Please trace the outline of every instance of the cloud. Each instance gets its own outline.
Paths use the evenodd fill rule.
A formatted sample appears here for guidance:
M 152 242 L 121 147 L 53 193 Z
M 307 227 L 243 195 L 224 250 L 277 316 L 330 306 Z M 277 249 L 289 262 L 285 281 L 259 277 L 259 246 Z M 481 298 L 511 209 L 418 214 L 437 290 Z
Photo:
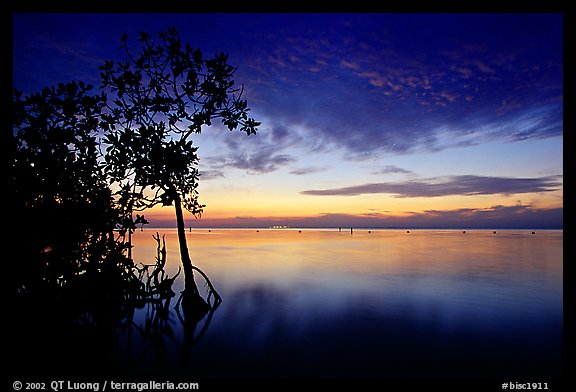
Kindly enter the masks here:
M 209 167 L 219 170 L 230 168 L 244 170 L 249 174 L 261 174 L 273 172 L 298 160 L 290 153 L 291 147 L 298 143 L 300 136 L 296 131 L 281 124 L 272 125 L 265 122 L 256 135 L 251 135 L 246 141 L 246 135 L 239 133 L 219 132 L 212 135 L 218 140 L 219 148 L 217 154 L 202 159 L 208 163 Z
M 244 152 L 236 154 L 232 154 L 225 157 L 217 158 L 207 158 L 213 166 L 221 169 L 226 168 L 233 168 L 245 170 L 250 174 L 260 174 L 272 172 L 287 164 L 295 161 L 296 159 L 286 154 L 281 154 L 271 153 L 265 150 L 261 150 L 254 152 Z
M 298 175 L 306 175 L 324 171 L 327 169 L 320 167 L 304 167 L 302 168 L 301 168 L 290 171 L 291 174 Z
M 484 62 L 479 60 L 476 60 L 474 64 L 480 71 L 481 72 L 487 74 L 493 74 L 497 72 L 491 67 Z
M 349 61 L 345 59 L 342 59 L 340 63 L 343 67 L 355 70 L 356 69 L 360 68 L 359 67 L 358 63 L 357 63 L 353 61 Z
M 264 139 L 272 156 L 267 165 L 261 157 L 231 149 L 223 152 L 221 161 L 265 171 L 282 166 L 290 156 L 285 150 L 290 145 L 308 149 L 343 150 L 352 161 L 383 154 L 406 154 L 424 150 L 436 151 L 494 140 L 518 141 L 530 138 L 562 137 L 562 19 L 560 15 L 438 15 L 335 14 L 325 15 L 283 14 L 279 15 L 251 15 L 253 28 L 227 30 L 232 25 L 226 15 L 200 15 L 198 21 L 207 29 L 197 29 L 191 35 L 190 15 L 170 18 L 180 25 L 185 37 L 208 53 L 213 50 L 230 51 L 230 62 L 239 67 L 234 79 L 246 86 L 246 96 L 257 120 L 264 120 L 261 131 L 268 127 L 271 136 Z M 163 24 L 163 17 L 141 16 L 132 22 L 121 16 L 105 15 L 84 17 L 50 16 L 54 37 L 46 33 L 46 16 L 16 16 L 14 54 L 15 86 L 30 86 L 32 78 L 59 81 L 82 76 L 80 72 L 92 74 L 102 62 L 99 58 L 117 58 L 118 37 L 124 30 L 134 31 L 138 25 L 157 26 Z M 91 26 L 105 23 L 109 28 L 95 35 Z M 293 129 L 294 124 L 307 131 L 298 138 Z M 442 138 L 441 131 L 450 129 L 450 137 Z M 407 24 L 418 28 L 406 30 Z
M 223 171 L 219 170 L 208 170 L 204 171 L 200 171 L 200 178 L 202 181 L 218 179 L 219 178 L 224 178 L 225 176 Z
M 558 176 L 534 178 L 512 178 L 469 175 L 462 175 L 458 176 L 450 176 L 443 179 L 432 178 L 425 180 L 390 183 L 390 182 L 375 183 L 339 188 L 319 190 L 304 190 L 300 194 L 322 196 L 354 196 L 368 194 L 391 194 L 398 198 L 421 197 L 434 197 L 456 195 L 479 195 L 532 193 L 553 191 L 563 184 Z
M 422 18 L 427 28 L 412 32 L 413 36 L 404 37 L 405 29 L 397 30 L 399 20 L 388 20 L 386 16 L 347 16 L 345 23 L 332 22 L 329 29 L 306 25 L 305 29 L 293 20 L 286 21 L 295 25 L 285 35 L 269 38 L 266 55 L 252 61 L 246 78 L 257 82 L 252 91 L 258 110 L 266 114 L 273 128 L 278 124 L 298 124 L 311 133 L 299 141 L 303 147 L 311 140 L 325 149 L 338 149 L 348 153 L 348 159 L 359 160 L 382 153 L 406 154 L 424 150 L 436 151 L 481 143 L 490 140 L 518 141 L 533 138 L 558 137 L 562 135 L 562 71 L 561 52 L 540 40 L 537 28 L 525 30 L 526 38 L 531 37 L 534 47 L 527 48 L 520 36 L 507 39 L 508 30 L 497 35 L 498 27 L 491 26 L 488 32 L 479 21 L 491 18 L 470 17 L 470 22 L 478 27 L 478 36 L 472 32 L 459 36 L 448 35 L 440 19 Z M 406 39 L 409 43 L 426 42 L 426 46 L 416 48 L 402 44 Z M 450 138 L 442 139 L 440 132 L 444 129 L 451 129 Z M 431 40 L 427 30 L 438 32 L 440 39 Z M 316 72 L 309 72 L 310 64 L 320 65 Z M 463 18 L 459 17 L 451 22 L 461 24 Z M 378 34 L 373 34 L 377 25 L 387 26 L 378 28 Z M 561 31 L 554 27 L 554 34 Z
M 412 214 L 409 219 L 417 227 L 453 227 L 508 228 L 554 228 L 558 229 L 563 227 L 563 208 L 541 209 L 526 205 L 507 206 L 499 205 L 488 208 L 468 208 L 442 211 L 432 210 L 425 211 L 420 213 Z
M 396 173 L 405 174 L 409 174 L 413 173 L 412 171 L 405 169 L 392 165 L 387 165 L 377 170 L 372 173 L 377 174 L 398 174 Z
M 493 137 L 497 137 L 500 133 L 512 141 L 520 141 L 530 139 L 539 139 L 551 137 L 559 137 L 563 135 L 563 110 L 561 105 L 550 103 L 519 112 L 509 112 L 506 117 L 499 122 L 497 120 L 488 127 L 491 131 Z
M 519 205 L 509 206 L 497 205 L 489 208 L 468 208 L 448 210 L 431 210 L 420 212 L 415 212 L 401 216 L 384 213 L 378 213 L 370 212 L 358 215 L 335 213 L 328 213 L 304 217 L 270 217 L 242 216 L 215 219 L 205 218 L 194 220 L 192 224 L 195 227 L 268 227 L 276 225 L 288 225 L 292 227 L 310 227 L 401 228 L 460 228 L 517 229 L 528 228 L 563 229 L 563 208 L 544 209 L 536 208 L 529 205 Z M 163 226 L 174 227 L 174 219 L 155 219 L 150 216 L 151 223 L 157 227 Z

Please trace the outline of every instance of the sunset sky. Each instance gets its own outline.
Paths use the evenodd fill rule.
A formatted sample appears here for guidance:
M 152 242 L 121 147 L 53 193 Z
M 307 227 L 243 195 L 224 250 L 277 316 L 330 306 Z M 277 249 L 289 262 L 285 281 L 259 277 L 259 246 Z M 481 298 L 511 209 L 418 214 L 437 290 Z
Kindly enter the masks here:
M 248 136 L 213 125 L 192 140 L 199 148 L 201 177 L 199 193 L 206 210 L 200 220 L 187 215 L 188 224 L 197 227 L 265 227 L 278 224 L 296 227 L 340 227 L 563 228 L 563 17 L 559 14 L 406 14 L 375 13 L 217 14 L 43 14 L 21 13 L 13 16 L 14 86 L 29 93 L 60 82 L 79 80 L 99 85 L 98 67 L 107 59 L 120 59 L 119 38 L 124 31 L 135 43 L 138 31 L 158 32 L 172 25 L 180 30 L 183 40 L 209 55 L 227 51 L 230 63 L 238 67 L 234 80 L 243 87 L 254 118 L 262 122 L 257 135 Z M 158 208 L 144 213 L 153 226 L 175 226 L 174 208 Z

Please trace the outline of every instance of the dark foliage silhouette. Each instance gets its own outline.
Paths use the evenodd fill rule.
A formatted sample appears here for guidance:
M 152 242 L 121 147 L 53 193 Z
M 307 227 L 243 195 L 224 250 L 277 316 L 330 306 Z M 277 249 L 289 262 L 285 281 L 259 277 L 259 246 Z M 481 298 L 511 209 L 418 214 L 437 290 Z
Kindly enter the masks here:
M 9 137 L 8 202 L 12 209 L 11 246 L 18 250 L 17 259 L 8 266 L 8 287 L 12 296 L 8 314 L 13 315 L 12 332 L 25 342 L 12 354 L 11 370 L 26 372 L 27 368 L 44 369 L 51 377 L 53 369 L 62 367 L 81 373 L 91 373 L 96 369 L 112 370 L 112 348 L 120 335 L 131 334 L 135 330 L 151 342 L 161 341 L 163 336 L 171 335 L 171 307 L 175 294 L 172 287 L 181 270 L 169 277 L 166 272 L 166 244 L 156 232 L 157 254 L 154 264 L 136 263 L 132 256 L 132 235 L 137 227 L 148 223 L 144 215 L 134 214 L 156 204 L 175 205 L 185 288 L 176 302 L 177 318 L 185 328 L 185 349 L 202 336 L 221 300 L 206 274 L 191 263 L 185 238 L 183 208 L 198 216 L 204 207 L 198 203 L 198 158 L 190 137 L 217 117 L 231 130 L 238 129 L 250 135 L 256 132 L 257 122 L 247 116 L 248 108 L 232 79 L 234 71 L 224 54 L 205 60 L 199 51 L 181 46 L 177 31 L 170 29 L 159 34 L 156 42 L 146 33 L 141 34 L 142 51 L 134 58 L 128 50 L 126 35 L 122 40 L 128 62 L 116 64 L 108 60 L 101 69 L 102 91 L 94 94 L 93 87 L 80 81 L 59 84 L 28 95 L 14 89 L 12 112 L 13 129 Z M 194 279 L 194 270 L 204 281 L 208 292 L 203 298 Z M 136 324 L 134 317 L 139 308 L 145 311 L 144 325 Z M 66 363 L 54 362 L 55 358 L 67 358 Z M 202 327 L 195 333 L 197 324 L 202 321 Z M 84 361 L 74 361 L 81 353 Z
M 20 258 L 13 266 L 16 270 L 12 289 L 21 295 L 32 294 L 35 290 L 46 291 L 64 291 L 75 278 L 89 279 L 95 274 L 118 274 L 119 281 L 130 281 L 124 274 L 129 262 L 122 255 L 124 246 L 115 240 L 113 232 L 119 222 L 120 212 L 98 162 L 99 155 L 97 137 L 99 129 L 98 117 L 104 105 L 104 95 L 90 95 L 91 86 L 73 82 L 41 90 L 24 98 L 20 92 L 15 91 L 13 102 L 12 160 L 9 168 L 8 189 L 14 214 L 14 244 L 19 244 Z
M 178 31 L 172 27 L 154 37 L 142 31 L 139 36 L 140 50 L 135 53 L 129 48 L 127 34 L 122 35 L 121 40 L 126 60 L 122 62 L 107 61 L 100 67 L 103 91 L 107 93 L 106 112 L 102 114 L 101 126 L 107 133 L 104 141 L 106 145 L 105 172 L 121 189 L 120 194 L 128 199 L 128 215 L 135 211 L 161 204 L 166 206 L 174 205 L 178 231 L 181 258 L 185 281 L 185 294 L 181 301 L 184 307 L 189 301 L 198 304 L 198 291 L 194 279 L 194 271 L 186 240 L 183 208 L 197 216 L 201 214 L 204 206 L 199 203 L 197 189 L 199 177 L 197 147 L 193 145 L 191 137 L 200 132 L 204 126 L 210 126 L 213 120 L 218 119 L 231 131 L 237 129 L 249 135 L 254 134 L 259 123 L 247 115 L 249 110 L 246 100 L 242 99 L 242 88 L 236 88 L 233 78 L 235 68 L 228 64 L 228 56 L 222 53 L 210 58 L 205 58 L 201 51 L 182 44 Z
M 13 131 L 10 136 L 11 158 L 8 173 L 8 194 L 14 219 L 11 222 L 11 246 L 17 250 L 16 257 L 9 265 L 8 286 L 12 295 L 11 313 L 14 317 L 13 328 L 22 338 L 23 346 L 15 354 L 15 365 L 32 362 L 26 353 L 44 347 L 35 357 L 44 368 L 50 364 L 51 356 L 65 351 L 64 339 L 74 340 L 81 335 L 90 335 L 83 342 L 100 342 L 100 338 L 119 327 L 130 315 L 143 288 L 131 259 L 125 255 L 126 246 L 114 233 L 122 225 L 122 210 L 114 198 L 99 162 L 99 117 L 104 106 L 105 95 L 90 95 L 92 87 L 81 82 L 69 82 L 25 96 L 19 90 L 13 93 Z

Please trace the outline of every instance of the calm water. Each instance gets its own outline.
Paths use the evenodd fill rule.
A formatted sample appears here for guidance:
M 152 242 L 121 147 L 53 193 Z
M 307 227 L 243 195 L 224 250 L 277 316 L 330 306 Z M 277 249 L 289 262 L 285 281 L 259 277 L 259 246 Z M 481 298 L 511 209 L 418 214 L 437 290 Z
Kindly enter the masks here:
M 561 375 L 563 334 L 563 231 L 489 231 L 383 230 L 356 230 L 353 235 L 343 230 L 210 230 L 197 229 L 187 234 L 193 263 L 207 273 L 224 300 L 206 326 L 204 321 L 186 334 L 174 313 L 171 320 L 173 334 L 154 344 L 141 334 L 134 333 L 120 341 L 122 363 L 134 374 L 176 374 L 198 379 L 219 378 L 448 378 L 460 377 L 489 378 L 529 377 L 529 381 L 544 381 Z M 153 262 L 156 245 L 151 235 L 157 231 L 166 236 L 169 272 L 174 273 L 180 263 L 175 229 L 152 230 L 136 232 L 134 254 L 136 260 Z M 183 287 L 178 279 L 175 292 Z

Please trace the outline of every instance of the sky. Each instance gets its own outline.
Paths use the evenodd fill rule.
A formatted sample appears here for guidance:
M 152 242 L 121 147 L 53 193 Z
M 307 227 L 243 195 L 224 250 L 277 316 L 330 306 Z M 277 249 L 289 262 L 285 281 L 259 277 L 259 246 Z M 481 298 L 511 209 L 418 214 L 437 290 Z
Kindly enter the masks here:
M 428 13 L 241 13 L 143 14 L 17 13 L 13 15 L 13 86 L 28 93 L 62 82 L 80 80 L 99 86 L 98 68 L 107 59 L 121 59 L 120 37 L 125 31 L 134 43 L 139 31 L 155 33 L 174 25 L 180 32 L 183 40 L 209 56 L 222 52 L 229 53 L 229 63 L 237 67 L 235 82 L 242 85 L 253 117 L 261 123 L 257 134 L 249 136 L 214 125 L 192 138 L 200 156 L 200 202 L 206 205 L 201 219 L 186 215 L 187 224 L 194 227 L 266 227 L 274 225 L 301 227 L 504 228 L 563 228 L 563 18 L 562 14 L 528 13 L 486 14 Z M 152 226 L 175 227 L 174 208 L 157 208 L 144 212 Z

